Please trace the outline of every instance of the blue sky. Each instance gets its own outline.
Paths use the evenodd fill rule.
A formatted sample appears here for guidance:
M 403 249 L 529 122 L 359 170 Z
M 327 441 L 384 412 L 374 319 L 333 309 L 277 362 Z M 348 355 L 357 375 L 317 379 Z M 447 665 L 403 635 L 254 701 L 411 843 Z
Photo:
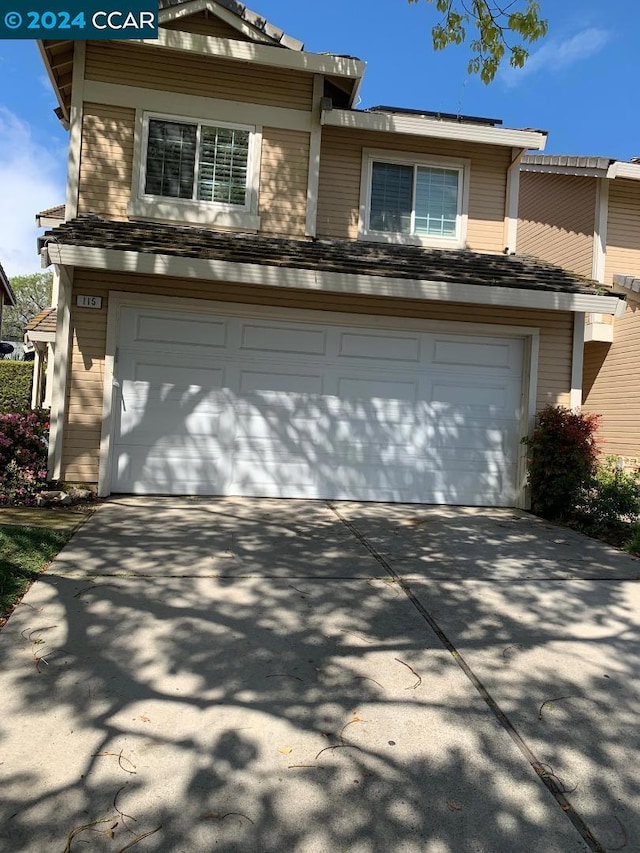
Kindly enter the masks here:
M 543 13 L 550 21 L 548 38 L 534 46 L 528 65 L 521 71 L 504 70 L 489 87 L 467 74 L 468 49 L 464 46 L 433 53 L 429 32 L 438 15 L 432 4 L 422 2 L 411 5 L 405 0 L 325 0 L 320 4 L 290 0 L 250 0 L 249 6 L 293 36 L 305 41 L 306 49 L 355 55 L 368 62 L 360 107 L 383 104 L 501 118 L 506 126 L 549 130 L 548 152 L 612 156 L 623 160 L 640 154 L 640 119 L 636 91 L 640 63 L 637 46 L 640 33 L 640 6 L 633 0 L 539 0 Z M 9 275 L 38 271 L 33 216 L 36 211 L 64 200 L 67 136 L 52 113 L 56 101 L 34 42 L 4 41 L 0 43 L 0 177 L 3 203 L 0 207 L 0 259 Z

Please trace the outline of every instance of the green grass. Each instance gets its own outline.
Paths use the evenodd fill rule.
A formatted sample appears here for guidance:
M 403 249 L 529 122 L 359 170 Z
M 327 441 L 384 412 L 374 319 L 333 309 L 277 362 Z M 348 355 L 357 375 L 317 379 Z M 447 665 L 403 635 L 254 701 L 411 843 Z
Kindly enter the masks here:
M 48 563 L 54 558 L 71 536 L 71 531 L 59 531 L 33 527 L 19 526 L 0 526 L 0 625 L 32 583 Z

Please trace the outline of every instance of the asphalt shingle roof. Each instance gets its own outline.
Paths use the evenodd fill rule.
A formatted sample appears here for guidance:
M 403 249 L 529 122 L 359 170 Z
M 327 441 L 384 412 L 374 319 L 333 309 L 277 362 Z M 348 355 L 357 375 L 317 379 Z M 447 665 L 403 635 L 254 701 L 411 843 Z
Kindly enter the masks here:
M 528 256 L 486 254 L 462 250 L 431 249 L 415 246 L 332 239 L 307 240 L 269 237 L 252 234 L 221 232 L 193 227 L 181 227 L 158 223 L 104 220 L 95 216 L 82 216 L 46 232 L 41 241 L 60 244 L 242 263 L 406 279 L 575 293 L 594 293 L 594 283 L 558 267 Z
M 42 217 L 43 218 L 53 218 L 57 219 L 64 220 L 65 212 L 65 203 L 39 211 L 36 215 L 36 218 Z
M 26 328 L 26 332 L 51 333 L 56 333 L 57 319 L 57 312 L 55 307 L 50 307 L 44 309 L 35 316 L 29 323 Z

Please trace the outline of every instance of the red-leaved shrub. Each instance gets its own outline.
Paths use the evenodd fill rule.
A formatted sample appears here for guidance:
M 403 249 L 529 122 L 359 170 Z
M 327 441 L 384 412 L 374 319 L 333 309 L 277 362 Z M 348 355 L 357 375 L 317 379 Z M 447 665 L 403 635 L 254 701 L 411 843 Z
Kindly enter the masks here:
M 45 488 L 47 477 L 48 435 L 49 429 L 49 412 L 44 409 L 22 413 L 0 414 L 0 505 L 14 504 L 33 505 L 37 494 Z
M 532 500 L 532 509 L 537 514 L 550 520 L 562 520 L 572 515 L 582 503 L 585 495 L 594 483 L 599 453 L 595 434 L 599 425 L 600 415 L 576 413 L 562 406 L 549 406 L 539 413 L 533 435 L 523 440 L 529 451 L 529 463 L 528 474 Z

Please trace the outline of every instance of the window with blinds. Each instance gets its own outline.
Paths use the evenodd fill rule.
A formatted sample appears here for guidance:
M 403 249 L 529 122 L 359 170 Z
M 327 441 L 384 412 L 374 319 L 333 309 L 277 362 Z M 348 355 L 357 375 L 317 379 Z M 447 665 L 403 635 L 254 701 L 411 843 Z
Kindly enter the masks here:
M 409 155 L 394 152 L 393 159 L 388 161 L 379 157 L 383 152 L 365 152 L 366 174 L 366 185 L 361 202 L 363 210 L 361 233 L 372 238 L 396 235 L 400 240 L 404 239 L 436 245 L 449 245 L 462 242 L 463 186 L 465 164 L 449 161 L 438 164 L 427 161 L 415 162 Z
M 202 201 L 243 208 L 247 202 L 249 159 L 250 131 L 246 129 L 150 118 L 148 124 L 145 182 L 145 194 L 168 198 Z
M 463 170 L 458 168 L 448 168 L 413 163 L 387 162 L 375 159 L 370 164 L 370 188 L 367 232 L 431 238 L 455 239 L 459 237 L 459 219 L 461 212 L 461 187 Z

